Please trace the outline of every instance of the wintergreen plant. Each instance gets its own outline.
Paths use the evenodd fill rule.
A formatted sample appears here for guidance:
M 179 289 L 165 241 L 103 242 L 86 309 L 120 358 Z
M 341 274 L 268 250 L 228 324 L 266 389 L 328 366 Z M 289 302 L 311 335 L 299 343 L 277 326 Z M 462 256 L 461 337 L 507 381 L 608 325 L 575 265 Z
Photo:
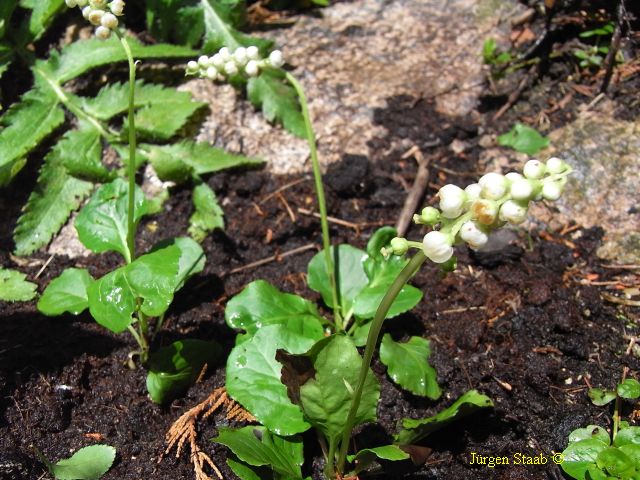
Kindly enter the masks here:
M 592 425 L 574 430 L 569 436 L 567 448 L 562 452 L 562 461 L 561 466 L 565 473 L 572 478 L 579 480 L 621 479 L 626 480 L 635 480 L 640 478 L 640 427 L 630 426 L 628 422 L 621 420 L 622 399 L 636 401 L 640 396 L 640 382 L 632 378 L 623 380 L 617 385 L 615 390 L 606 390 L 594 388 L 589 390 L 589 396 L 594 405 L 603 406 L 614 401 L 611 435 L 604 427 Z
M 36 454 L 44 464 L 51 475 L 58 480 L 98 480 L 108 472 L 114 462 L 116 454 L 116 450 L 113 446 L 97 444 L 85 447 L 78 450 L 69 458 L 53 463 L 36 450 Z

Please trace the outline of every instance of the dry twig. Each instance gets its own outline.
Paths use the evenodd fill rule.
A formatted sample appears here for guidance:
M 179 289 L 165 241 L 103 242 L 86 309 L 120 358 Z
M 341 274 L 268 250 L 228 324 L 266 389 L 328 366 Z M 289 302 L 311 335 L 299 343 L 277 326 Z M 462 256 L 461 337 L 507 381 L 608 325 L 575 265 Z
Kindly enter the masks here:
M 416 159 L 418 165 L 418 169 L 414 183 L 406 199 L 402 210 L 396 223 L 397 236 L 404 237 L 419 204 L 425 192 L 429 178 L 429 167 L 430 159 L 424 157 L 418 146 L 414 146 L 402 155 L 403 160 L 412 156 Z

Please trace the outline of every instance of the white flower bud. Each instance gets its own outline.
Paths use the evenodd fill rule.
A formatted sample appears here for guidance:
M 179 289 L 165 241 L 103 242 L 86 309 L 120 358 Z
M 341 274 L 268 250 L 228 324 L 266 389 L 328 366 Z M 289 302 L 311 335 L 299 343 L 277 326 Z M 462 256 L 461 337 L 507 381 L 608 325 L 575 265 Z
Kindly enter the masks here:
M 97 9 L 103 9 L 106 7 L 107 1 L 108 0 L 89 0 L 89 4 L 92 8 Z
M 187 63 L 186 73 L 190 75 L 192 75 L 196 73 L 200 70 L 199 64 L 195 61 L 192 60 Z
M 211 64 L 216 67 L 216 68 L 221 69 L 224 67 L 225 61 L 224 61 L 219 53 L 215 53 L 210 59 Z
M 547 200 L 554 201 L 559 199 L 562 193 L 563 187 L 560 182 L 551 182 L 547 181 L 549 182 L 544 182 L 541 193 L 543 198 Z
M 284 61 L 282 53 L 280 50 L 275 50 L 270 53 L 269 58 L 269 63 L 275 68 L 279 68 L 283 66 L 284 65 Z
M 464 189 L 467 199 L 468 203 L 479 198 L 482 190 L 482 188 L 479 183 L 474 183 L 469 185 Z
M 248 59 L 247 57 L 246 48 L 242 47 L 238 47 L 235 51 L 233 55 L 233 57 L 238 66 L 243 66 L 247 63 Z
M 476 250 L 480 248 L 485 245 L 488 241 L 488 236 L 485 232 L 481 230 L 475 222 L 469 221 L 463 224 L 460 230 L 459 235 L 462 240 L 469 244 L 472 249 Z
M 211 65 L 209 57 L 205 56 L 207 55 L 203 55 L 199 57 L 197 61 L 200 67 L 204 69 L 206 69 L 210 67 Z
M 518 180 L 513 181 L 510 188 L 510 194 L 513 199 L 521 201 L 526 201 L 530 200 L 533 196 L 534 190 L 534 186 L 531 181 L 523 178 Z
M 252 77 L 258 76 L 259 72 L 259 67 L 258 62 L 254 60 L 250 60 L 247 64 L 245 68 L 245 70 L 246 74 Z
M 88 15 L 88 21 L 94 25 L 100 25 L 101 23 L 102 17 L 104 16 L 105 12 L 102 10 L 91 10 Z
M 76 0 L 75 4 L 76 3 L 78 7 L 83 8 L 88 5 L 88 0 Z
M 230 60 L 231 59 L 231 55 L 229 49 L 226 47 L 222 47 L 218 52 L 218 53 L 224 62 L 226 62 Z
M 105 13 L 102 18 L 101 20 L 101 24 L 102 26 L 111 30 L 117 28 L 118 24 L 118 20 L 116 16 L 114 14 L 110 13 Z
M 82 14 L 84 18 L 88 20 L 89 18 L 90 13 L 92 12 L 92 8 L 89 6 L 87 6 L 82 9 Z
M 77 1 L 78 0 L 65 0 L 65 3 L 68 8 L 74 8 L 78 6 Z
M 103 40 L 109 39 L 111 35 L 111 31 L 110 29 L 103 26 L 98 26 L 95 31 L 95 36 L 100 39 Z
M 527 217 L 527 207 L 512 200 L 508 200 L 501 205 L 499 216 L 501 220 L 506 221 L 513 224 L 519 224 L 525 221 Z
M 109 7 L 112 13 L 117 16 L 122 16 L 125 4 L 124 1 L 120 0 L 113 0 L 109 5 Z
M 524 176 L 529 179 L 539 179 L 543 177 L 546 170 L 546 166 L 541 162 L 537 160 L 529 160 L 525 165 L 523 171 Z
M 514 182 L 516 181 L 524 178 L 522 174 L 515 172 L 510 172 L 506 174 L 505 177 L 512 182 Z
M 497 217 L 498 213 L 498 208 L 496 202 L 486 199 L 478 199 L 471 204 L 470 210 L 472 213 L 473 218 L 477 220 L 481 224 L 486 225 L 490 225 L 494 223 Z
M 450 259 L 453 254 L 452 241 L 448 236 L 438 231 L 433 231 L 426 234 L 423 240 L 423 250 L 425 255 L 435 263 L 443 263 Z
M 247 58 L 251 60 L 258 60 L 260 57 L 260 53 L 258 47 L 252 45 L 252 46 L 247 47 L 246 52 Z
M 437 194 L 440 200 L 439 206 L 443 216 L 446 218 L 456 218 L 461 215 L 466 199 L 466 195 L 463 189 L 451 184 L 449 184 L 442 187 Z
M 497 200 L 503 197 L 507 192 L 508 184 L 509 182 L 506 177 L 498 173 L 488 173 L 481 177 L 478 182 L 482 188 L 481 197 L 491 200 Z
M 232 61 L 230 61 L 224 64 L 224 71 L 227 75 L 232 76 L 237 74 L 238 72 L 238 68 L 236 64 Z
M 546 165 L 546 170 L 548 174 L 557 174 L 561 173 L 566 170 L 567 166 L 564 161 L 556 157 L 552 157 L 547 160 Z
M 211 66 L 206 69 L 206 77 L 214 81 L 218 79 L 218 75 L 219 75 L 218 71 L 215 67 Z

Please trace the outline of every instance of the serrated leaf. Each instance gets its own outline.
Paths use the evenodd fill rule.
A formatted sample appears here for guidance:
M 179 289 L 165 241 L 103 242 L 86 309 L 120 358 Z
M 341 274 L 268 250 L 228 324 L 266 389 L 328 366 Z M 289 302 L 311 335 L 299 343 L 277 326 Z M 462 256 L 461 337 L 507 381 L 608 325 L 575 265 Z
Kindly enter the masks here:
M 262 164 L 263 160 L 228 153 L 221 149 L 213 147 L 207 144 L 186 141 L 165 146 L 151 145 L 140 145 L 148 159 L 161 179 L 167 181 L 183 182 L 193 177 L 216 172 L 230 168 L 256 166 Z
M 49 464 L 48 466 L 51 473 L 57 480 L 97 480 L 103 476 L 111 467 L 115 458 L 116 452 L 115 448 L 107 445 L 93 445 L 83 448 L 74 453 L 70 458 L 62 460 L 53 465 Z
M 419 337 L 412 336 L 408 342 L 395 342 L 389 334 L 384 334 L 380 348 L 380 360 L 387 366 L 389 377 L 397 384 L 416 395 L 425 396 L 433 400 L 438 399 L 442 393 L 437 382 L 437 374 L 434 368 L 428 362 L 431 352 L 429 340 Z
M 252 104 L 261 109 L 266 119 L 271 122 L 278 122 L 288 131 L 301 138 L 306 138 L 306 129 L 297 94 L 291 85 L 287 83 L 283 72 L 273 69 L 266 69 L 257 77 L 250 78 L 247 85 L 247 91 L 248 97 Z
M 76 131 L 70 131 L 62 138 L 45 158 L 44 163 L 39 173 L 37 184 L 35 188 L 31 193 L 16 227 L 14 234 L 17 255 L 27 255 L 48 244 L 53 237 L 67 220 L 72 212 L 78 208 L 83 200 L 88 196 L 93 187 L 91 183 L 75 178 L 68 174 L 64 164 L 69 155 L 76 155 L 88 159 L 92 162 L 99 162 L 101 149 L 95 148 L 93 142 L 87 142 L 86 132 Z
M 136 130 L 139 134 L 141 139 L 154 140 L 168 140 L 175 136 L 178 132 L 187 122 L 195 112 L 208 105 L 203 102 L 196 102 L 191 100 L 190 95 L 187 94 L 183 100 L 171 102 L 154 102 L 142 108 L 136 112 L 135 117 Z M 128 119 L 125 118 L 123 131 L 127 132 Z
M 339 301 L 343 316 L 347 316 L 353 306 L 353 302 L 357 296 L 368 283 L 368 279 L 364 270 L 363 263 L 367 256 L 366 252 L 345 244 L 335 247 L 331 247 L 332 257 L 334 261 L 334 270 L 338 288 Z M 326 305 L 332 308 L 334 307 L 329 278 L 326 267 L 324 250 L 315 255 L 308 264 L 308 282 L 309 288 L 320 293 Z
M 401 422 L 401 430 L 395 437 L 395 443 L 402 445 L 413 444 L 454 421 L 467 416 L 475 412 L 479 409 L 493 407 L 493 403 L 490 398 L 482 394 L 475 390 L 470 390 L 457 399 L 453 404 L 433 416 L 422 419 L 416 419 L 404 418 Z
M 0 40 L 4 38 L 6 31 L 8 25 L 12 15 L 17 5 L 17 0 L 3 0 L 0 4 Z
M 298 332 L 313 339 L 321 338 L 323 333 L 322 320 L 315 306 L 307 300 L 297 295 L 284 293 L 264 280 L 257 280 L 246 286 L 241 293 L 233 297 L 227 304 L 225 311 L 225 319 L 230 328 L 241 329 L 252 335 L 262 328 L 268 325 L 282 325 L 286 328 L 290 328 L 292 322 L 303 324 L 308 333 Z
M 309 353 L 316 375 L 300 387 L 300 404 L 309 422 L 323 433 L 330 445 L 337 445 L 345 427 L 354 390 L 357 384 L 362 360 L 351 338 L 343 335 L 335 335 L 325 340 Z M 380 386 L 374 374 L 369 370 L 366 378 L 361 401 L 354 420 L 354 426 L 367 422 L 376 420 L 377 405 L 380 394 Z
M 155 403 L 164 404 L 169 402 L 183 394 L 197 379 L 206 364 L 211 368 L 221 353 L 220 345 L 216 342 L 193 339 L 184 339 L 162 348 L 151 354 L 149 358 L 146 384 L 150 397 Z
M 118 268 L 92 283 L 88 290 L 88 296 L 90 312 L 94 319 L 101 325 L 117 334 L 125 330 L 133 322 L 133 314 L 138 307 L 139 300 L 143 300 L 139 309 L 146 315 L 153 317 L 164 313 L 172 301 L 178 280 L 179 264 L 181 253 L 180 248 L 174 244 L 137 258 L 131 264 Z
M 75 221 L 75 225 L 80 241 L 88 248 L 94 252 L 99 253 L 110 251 L 117 251 L 130 263 L 132 255 L 127 244 L 128 220 L 128 197 L 129 185 L 123 179 L 119 178 L 100 187 L 93 195 L 88 203 L 82 208 Z M 147 212 L 147 202 L 141 189 L 136 184 L 134 198 L 134 229 L 139 221 Z
M 175 245 L 180 251 L 180 256 L 175 284 L 176 291 L 182 288 L 189 278 L 203 270 L 206 262 L 206 257 L 202 248 L 199 244 L 189 237 L 176 237 L 160 242 L 153 247 L 149 253 Z
M 22 168 L 26 161 L 24 157 L 46 137 L 64 122 L 64 113 L 58 105 L 58 98 L 51 92 L 38 88 L 34 88 L 22 96 L 19 102 L 13 105 L 0 119 L 0 124 L 3 128 L 0 132 L 0 187 L 7 185 L 10 181 Z
M 312 339 L 292 332 L 282 325 L 268 325 L 260 329 L 251 338 L 239 345 L 235 346 L 228 357 L 226 369 L 226 385 L 229 395 L 249 411 L 264 425 L 271 431 L 279 435 L 293 435 L 307 430 L 310 426 L 304 418 L 300 407 L 292 403 L 287 394 L 287 390 L 280 380 L 282 366 L 276 359 L 276 350 L 283 349 L 292 354 L 307 352 L 319 338 Z
M 93 279 L 86 269 L 69 268 L 49 284 L 38 301 L 37 307 L 40 312 L 49 316 L 56 316 L 68 312 L 72 314 L 77 315 L 84 311 L 88 306 L 88 295 L 87 291 Z
M 159 41 L 163 41 L 185 45 L 192 47 L 199 43 L 204 34 L 204 14 L 197 1 L 191 3 L 194 5 L 189 5 L 183 0 L 147 0 L 146 5 L 146 15 L 147 25 L 152 36 Z
M 208 234 L 216 229 L 224 230 L 224 213 L 218 202 L 214 192 L 206 183 L 202 183 L 193 188 L 192 199 L 194 207 L 194 212 L 190 218 L 188 232 L 191 237 L 198 242 L 202 242 L 206 238 Z
M 218 436 L 212 440 L 228 447 L 241 461 L 253 466 L 267 466 L 284 479 L 302 479 L 301 466 L 304 460 L 302 438 L 295 436 L 286 438 L 272 433 L 264 427 L 258 426 L 247 426 L 242 428 L 234 429 L 226 427 L 220 427 Z
M 5 301 L 29 301 L 35 297 L 37 285 L 34 283 L 26 281 L 26 275 L 15 270 L 0 268 L 0 300 Z
M 95 39 L 76 41 L 65 47 L 59 52 L 53 52 L 48 61 L 36 61 L 36 68 L 42 71 L 56 83 L 61 84 L 79 76 L 94 68 L 127 61 L 126 55 L 119 41 L 114 34 L 110 40 L 104 40 Z M 158 44 L 146 46 L 128 36 L 127 40 L 131 48 L 132 54 L 136 60 L 153 59 L 188 58 L 196 56 L 197 52 L 189 48 L 164 44 Z
M 544 148 L 548 147 L 550 143 L 549 139 L 543 136 L 534 129 L 526 125 L 517 122 L 510 131 L 502 135 L 498 136 L 498 144 L 502 146 L 510 147 L 519 152 L 525 153 L 529 155 L 534 155 Z

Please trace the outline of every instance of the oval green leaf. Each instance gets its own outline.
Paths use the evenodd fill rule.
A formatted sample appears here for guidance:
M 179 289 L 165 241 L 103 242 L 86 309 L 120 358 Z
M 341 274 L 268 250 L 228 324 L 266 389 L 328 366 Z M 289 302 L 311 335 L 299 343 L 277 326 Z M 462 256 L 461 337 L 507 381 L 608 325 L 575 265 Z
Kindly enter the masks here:
M 619 430 L 614 440 L 613 445 L 618 447 L 624 445 L 633 444 L 640 445 L 640 427 L 635 426 L 631 426 Z
M 572 443 L 571 442 L 568 446 L 562 453 L 564 460 L 561 466 L 564 472 L 576 479 L 584 479 L 586 473 L 589 468 L 595 466 L 599 453 L 608 448 L 608 444 L 596 439 L 587 439 Z
M 620 397 L 627 399 L 635 399 L 640 398 L 640 382 L 634 379 L 625 379 L 622 383 L 618 384 L 617 388 L 617 392 Z
M 616 399 L 616 392 L 608 390 L 597 388 L 593 388 L 588 391 L 588 395 L 592 403 L 597 406 L 603 406 Z
M 67 459 L 62 460 L 48 467 L 57 480 L 97 480 L 105 474 L 111 467 L 115 458 L 116 452 L 115 448 L 107 445 L 92 445 L 79 450 Z
M 613 447 L 609 447 L 599 452 L 596 461 L 596 465 L 601 469 L 605 471 L 610 475 L 618 477 L 623 477 L 628 474 L 633 470 L 633 462 L 627 455 L 617 448 Z
M 88 308 L 88 289 L 93 281 L 93 279 L 86 269 L 69 268 L 49 284 L 40 298 L 37 305 L 38 310 L 42 313 L 49 316 L 56 316 L 66 312 L 77 315 Z
M 594 439 L 599 440 L 608 445 L 610 444 L 610 437 L 608 432 L 602 427 L 595 425 L 590 425 L 583 428 L 579 428 L 571 432 L 569 436 L 569 443 L 572 443 L 588 439 Z

